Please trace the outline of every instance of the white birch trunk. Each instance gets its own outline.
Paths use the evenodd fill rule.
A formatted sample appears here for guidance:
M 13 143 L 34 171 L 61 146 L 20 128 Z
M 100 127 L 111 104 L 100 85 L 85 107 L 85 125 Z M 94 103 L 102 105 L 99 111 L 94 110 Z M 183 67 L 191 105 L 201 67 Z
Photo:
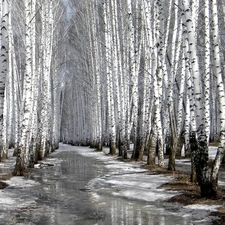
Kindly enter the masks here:
M 187 37 L 187 32 L 185 27 L 183 30 L 183 52 L 185 60 L 185 66 L 186 86 L 186 106 L 185 125 L 185 139 L 186 151 L 185 155 L 187 156 L 191 156 L 190 145 L 190 131 L 192 130 L 196 130 L 196 124 L 194 106 L 194 100 L 193 95 L 194 97 L 193 88 L 193 80 L 191 74 L 191 66 L 189 54 L 188 55 L 189 49 Z
M 171 50 L 172 52 L 170 73 L 168 87 L 168 105 L 169 115 L 170 121 L 169 119 L 171 130 L 171 139 L 170 154 L 168 168 L 170 170 L 175 170 L 175 159 L 178 141 L 177 127 L 177 123 L 175 118 L 174 103 L 174 92 L 174 84 L 177 72 L 177 68 L 180 55 L 181 46 L 182 34 L 182 28 L 181 24 L 179 25 L 178 15 L 179 11 L 177 6 L 178 4 L 178 0 L 175 0 L 175 21 L 173 30 L 174 30 L 172 38 L 172 46 Z
M 114 155 L 115 153 L 116 155 L 116 133 L 115 114 L 114 102 L 113 85 L 113 81 L 111 65 L 112 61 L 112 51 L 111 47 L 112 41 L 112 28 L 109 20 L 110 19 L 106 16 L 109 15 L 109 3 L 105 2 L 104 4 L 103 2 L 104 15 L 105 29 L 105 42 L 106 50 L 105 48 L 106 54 L 106 63 L 107 83 L 107 90 L 108 106 L 109 124 L 110 134 L 109 132 L 110 138 L 110 154 Z
M 26 37 L 25 41 L 26 47 L 26 63 L 24 81 L 24 87 L 23 100 L 24 104 L 23 108 L 23 112 L 21 128 L 20 127 L 21 136 L 18 148 L 18 152 L 15 169 L 14 171 L 14 175 L 23 175 L 26 171 L 28 167 L 29 163 L 29 155 L 30 131 L 31 125 L 32 103 L 32 62 L 31 41 L 31 26 L 30 22 L 31 18 L 31 1 L 29 0 L 25 0 L 25 7 L 26 29 Z
M 94 63 L 93 67 L 95 67 L 94 76 L 95 84 L 94 89 L 96 93 L 95 96 L 96 96 L 95 105 L 96 103 L 95 109 L 96 107 L 96 119 L 97 123 L 95 126 L 97 130 L 96 131 L 96 138 L 97 144 L 96 146 L 98 151 L 102 151 L 102 128 L 101 103 L 101 92 L 100 73 L 101 73 L 100 68 L 100 51 L 101 45 L 99 45 L 98 33 L 97 28 L 98 30 L 96 11 L 95 7 L 97 3 L 95 0 L 95 3 L 89 3 L 91 4 L 92 18 L 90 25 L 90 26 L 92 30 L 92 38 L 94 55 L 94 60 L 93 58 Z
M 205 0 L 205 61 L 204 59 L 205 65 L 205 73 L 204 86 L 205 92 L 204 90 L 205 102 L 205 126 L 207 138 L 208 143 L 209 142 L 210 136 L 210 93 L 210 74 L 211 60 L 210 56 L 211 51 L 210 42 L 211 44 L 210 37 L 210 7 L 209 0 Z
M 6 132 L 6 129 L 4 129 L 3 118 L 4 118 L 3 113 L 4 108 L 5 88 L 6 78 L 8 74 L 8 50 L 9 46 L 8 39 L 8 22 L 9 8 L 9 4 L 7 0 L 1 0 L 1 9 L 2 7 L 1 16 L 1 21 L 0 26 L 1 24 L 0 41 L 1 46 L 0 55 L 0 75 L 1 73 L 0 80 L 0 158 L 2 155 L 4 146 L 3 141 L 3 132 Z
M 152 78 L 151 74 L 152 62 L 151 58 L 153 45 L 153 40 L 152 29 L 150 11 L 151 13 L 151 4 L 148 3 L 150 2 L 144 1 L 143 17 L 143 21 L 145 22 L 144 28 L 145 38 L 145 43 L 144 48 L 146 52 L 145 55 L 145 62 L 144 79 L 146 79 L 146 86 L 147 84 L 146 91 L 146 132 L 146 147 L 148 144 L 151 126 L 151 116 L 153 104 L 153 100 L 151 90 L 153 90 L 152 85 Z
M 19 144 L 19 137 L 20 119 L 20 108 L 21 98 L 21 94 L 19 86 L 19 79 L 18 70 L 16 62 L 15 49 L 13 45 L 12 53 L 13 63 L 12 68 L 13 66 L 13 78 L 12 76 L 13 84 L 13 89 L 12 87 L 13 93 L 13 101 L 14 119 L 14 149 L 15 147 L 14 153 L 16 154 Z
M 182 51 L 182 55 L 181 72 L 181 77 L 179 93 L 178 103 L 177 118 L 177 132 L 178 136 L 180 136 L 182 131 L 183 113 L 183 104 L 184 90 L 186 74 L 185 65 L 185 57 Z
M 120 134 L 121 154 L 125 159 L 128 158 L 127 151 L 129 149 L 130 141 L 129 139 L 130 135 L 130 123 L 129 119 L 130 111 L 129 94 L 128 87 L 129 82 L 128 63 L 128 58 L 126 54 L 127 52 L 127 37 L 125 29 L 126 23 L 125 17 L 123 12 L 124 12 L 122 7 L 123 1 L 119 0 L 119 6 L 118 13 L 119 21 L 117 21 L 117 37 L 118 47 L 117 45 L 118 51 L 118 68 L 120 72 L 120 79 L 121 109 L 120 128 L 121 126 Z M 119 25 L 120 23 L 121 30 L 121 34 L 122 38 L 120 40 L 119 31 Z
M 52 51 L 53 29 L 53 4 L 52 0 L 50 0 L 50 2 L 45 1 L 44 6 L 44 8 L 42 14 L 42 25 L 43 29 L 42 34 L 44 51 L 43 56 L 43 73 L 42 77 L 43 81 L 42 96 L 42 101 L 41 120 L 42 126 L 41 124 L 42 129 L 41 134 L 40 157 L 43 158 L 43 157 L 51 152 L 51 144 L 50 146 L 51 140 L 51 126 L 52 108 L 50 107 L 52 102 L 51 89 L 51 71 L 52 55 Z
M 196 119 L 197 131 L 192 128 L 192 132 L 190 138 L 190 142 L 192 153 L 192 157 L 194 161 L 196 170 L 197 179 L 199 183 L 201 190 L 201 196 L 207 196 L 209 180 L 208 165 L 208 150 L 207 137 L 205 131 L 204 108 L 203 101 L 204 97 L 202 88 L 202 84 L 199 69 L 199 65 L 197 53 L 197 42 L 195 36 L 195 32 L 193 29 L 193 17 L 190 10 L 190 5 L 188 0 L 183 1 L 184 9 L 183 23 L 187 25 L 187 38 L 189 44 L 189 48 L 191 64 L 192 75 L 194 83 L 195 111 L 196 115 Z
M 54 107 L 53 114 L 53 124 L 52 137 L 53 135 L 52 146 L 53 144 L 52 149 L 53 151 L 57 149 L 58 149 L 59 145 L 60 134 L 61 117 L 60 104 L 60 100 L 61 90 L 60 83 L 57 72 L 56 65 L 54 65 L 53 71 L 54 69 L 53 80 L 53 85 L 54 89 L 53 90 L 54 102 L 53 109 Z
M 224 157 L 225 147 L 225 121 L 224 117 L 225 113 L 225 90 L 224 85 L 221 68 L 220 51 L 220 39 L 219 34 L 218 15 L 218 11 L 217 2 L 218 1 L 214 0 L 212 2 L 212 6 L 213 28 L 213 44 L 214 56 L 213 54 L 214 62 L 214 70 L 217 81 L 218 94 L 219 104 L 219 111 L 220 127 L 220 131 L 219 144 L 217 152 L 212 171 L 211 175 L 212 187 L 212 194 L 217 196 L 218 178 L 219 168 L 220 168 L 222 161 Z
M 8 11 L 8 73 L 6 79 L 6 84 L 7 88 L 5 91 L 4 107 L 3 120 L 3 136 L 2 141 L 3 139 L 2 146 L 2 158 L 3 160 L 7 158 L 8 158 L 8 154 L 9 142 L 12 143 L 12 138 L 11 140 L 12 134 L 12 129 L 13 109 L 13 86 L 12 88 L 13 80 L 13 58 L 12 54 L 13 48 L 13 42 L 12 21 L 12 16 L 11 9 L 12 3 L 13 2 L 9 1 L 8 6 L 9 10 Z
M 133 133 L 134 147 L 133 151 L 132 158 L 137 158 L 137 151 L 136 146 L 137 136 L 138 108 L 138 62 L 138 54 L 137 52 L 135 53 L 137 43 L 135 43 L 135 33 L 133 21 L 132 2 L 131 0 L 127 0 L 127 18 L 128 34 L 127 32 L 128 38 L 128 42 L 130 65 L 130 72 L 131 92 L 131 99 L 130 103 L 132 107 L 131 116 L 131 122 L 133 129 Z

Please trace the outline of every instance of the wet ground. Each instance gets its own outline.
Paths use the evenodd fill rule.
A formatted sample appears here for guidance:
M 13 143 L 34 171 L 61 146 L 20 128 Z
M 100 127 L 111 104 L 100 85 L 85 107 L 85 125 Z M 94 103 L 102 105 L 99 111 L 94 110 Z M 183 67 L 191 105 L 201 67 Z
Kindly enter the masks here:
M 211 224 L 208 215 L 212 209 L 199 208 L 184 206 L 179 204 L 166 202 L 165 200 L 178 193 L 156 188 L 159 183 L 168 182 L 166 177 L 148 173 L 146 170 L 140 169 L 140 164 L 131 164 L 120 162 L 89 149 L 60 145 L 60 150 L 52 154 L 45 160 L 28 174 L 26 179 L 20 177 L 13 178 L 7 181 L 8 187 L 0 191 L 0 225 L 12 225 L 16 224 L 31 225 L 73 225 L 71 224 L 81 225 L 167 225 Z M 82 154 L 78 153 L 82 150 Z

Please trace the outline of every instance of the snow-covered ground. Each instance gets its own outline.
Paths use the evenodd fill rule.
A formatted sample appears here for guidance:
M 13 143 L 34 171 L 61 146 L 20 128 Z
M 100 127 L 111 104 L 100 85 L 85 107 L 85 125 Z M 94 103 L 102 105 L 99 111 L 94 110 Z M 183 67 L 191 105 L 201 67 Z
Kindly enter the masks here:
M 95 190 L 97 186 L 99 188 L 107 186 L 114 187 L 115 192 L 111 193 L 116 196 L 125 197 L 130 199 L 143 200 L 149 202 L 153 201 L 166 200 L 179 193 L 163 189 L 158 189 L 161 185 L 166 183 L 172 180 L 174 178 L 150 173 L 145 169 L 142 169 L 141 166 L 144 162 L 124 162 L 118 161 L 116 156 L 112 157 L 104 154 L 109 150 L 105 147 L 104 152 L 95 152 L 90 149 L 82 148 L 76 150 L 80 154 L 89 157 L 95 158 L 103 162 L 108 170 L 109 171 L 107 175 L 103 177 L 98 177 L 94 179 L 89 183 L 88 188 Z
M 106 168 L 108 168 L 108 174 L 103 177 L 98 177 L 92 180 L 86 187 L 93 191 L 91 192 L 93 200 L 94 201 L 101 203 L 101 197 L 96 190 L 102 189 L 106 189 L 108 184 L 113 190 L 112 195 L 124 198 L 135 200 L 144 201 L 150 204 L 153 202 L 159 202 L 164 201 L 180 193 L 173 191 L 165 189 L 159 188 L 161 185 L 173 180 L 173 177 L 163 176 L 165 175 L 154 174 L 140 167 L 145 163 L 143 162 L 124 162 L 118 161 L 116 156 L 108 156 L 109 148 L 104 148 L 103 152 L 97 152 L 92 149 L 88 148 L 80 147 L 76 147 L 75 150 L 80 154 L 86 157 L 90 157 L 95 158 L 100 161 L 104 163 Z M 194 223 L 204 224 L 211 221 L 216 218 L 209 217 L 210 212 L 216 211 L 222 205 L 216 205 L 194 204 L 196 205 L 179 206 L 179 210 L 174 213 L 183 217 L 193 217 Z M 184 160 L 179 160 L 179 164 L 191 165 L 185 158 Z M 215 156 L 216 150 L 215 148 L 210 149 L 210 157 Z
M 107 199 L 105 195 L 123 199 L 122 198 L 140 202 L 142 205 L 150 210 L 155 210 L 155 214 L 164 212 L 165 213 L 169 213 L 165 209 L 165 200 L 166 200 L 180 193 L 164 189 L 158 187 L 170 181 L 174 178 L 152 173 L 145 169 L 141 168 L 144 162 L 126 162 L 118 161 L 116 156 L 108 156 L 108 148 L 104 148 L 104 152 L 97 152 L 92 149 L 85 147 L 74 147 L 62 144 L 60 144 L 60 149 L 50 155 L 54 158 L 47 158 L 41 163 L 46 164 L 59 164 L 62 162 L 57 159 L 57 154 L 67 151 L 74 151 L 83 156 L 93 158 L 99 162 L 103 163 L 107 172 L 103 175 L 96 177 L 89 182 L 86 187 L 92 201 L 96 204 L 103 205 L 107 205 Z M 34 207 L 38 198 L 30 197 L 29 193 L 24 192 L 22 196 L 20 191 L 21 196 L 17 196 L 17 192 L 13 191 L 11 194 L 10 189 L 21 189 L 29 187 L 41 185 L 40 183 L 32 180 L 26 179 L 22 177 L 14 177 L 5 182 L 9 185 L 6 189 L 0 190 L 0 208 L 11 210 L 17 208 Z M 221 206 L 219 205 L 209 206 L 207 205 L 199 204 L 185 206 L 179 205 L 169 206 L 171 216 L 176 215 L 185 218 L 187 217 L 194 221 L 192 224 L 210 224 L 210 221 L 215 218 L 209 216 L 210 212 L 215 211 Z M 12 157 L 4 163 L 0 163 L 1 173 L 6 173 L 12 169 L 16 159 Z M 186 160 L 179 160 L 177 162 L 179 166 L 185 165 L 190 167 L 190 162 Z M 216 148 L 212 148 L 210 151 L 210 158 L 215 154 Z M 168 223 L 158 223 L 163 225 Z M 39 168 L 44 167 L 41 164 Z M 139 222 L 140 225 L 145 223 Z M 0 214 L 0 219 L 3 217 Z

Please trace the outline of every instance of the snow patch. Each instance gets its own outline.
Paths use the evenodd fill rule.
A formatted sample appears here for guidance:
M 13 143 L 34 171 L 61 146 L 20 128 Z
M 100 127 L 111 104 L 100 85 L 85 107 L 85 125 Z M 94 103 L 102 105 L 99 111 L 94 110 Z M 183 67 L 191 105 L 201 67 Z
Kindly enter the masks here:
M 32 206 L 36 206 L 36 201 L 37 199 L 28 195 L 27 195 L 24 193 L 20 196 L 19 197 L 17 192 L 13 192 L 8 189 L 3 189 L 5 190 L 0 190 L 0 208 L 3 210 L 11 210 L 15 209 L 24 208 Z
M 135 190 L 127 189 L 129 190 L 124 190 L 117 192 L 113 192 L 113 195 L 116 196 L 126 197 L 127 199 L 138 200 L 145 201 L 149 202 L 162 201 L 166 200 L 174 196 L 175 195 L 174 192 L 169 192 L 169 191 L 165 193 L 165 190 L 159 189 L 158 189 L 154 191 L 145 191 L 138 189 L 140 190 Z
M 0 193 L 0 206 L 3 205 L 3 206 L 6 205 L 14 205 L 16 203 L 15 199 L 10 198 L 10 196 L 8 196 L 5 192 L 1 190 Z
M 217 151 L 218 147 L 216 146 L 209 146 L 209 159 L 215 159 L 215 158 Z
M 10 186 L 6 188 L 23 188 L 35 186 L 40 185 L 40 183 L 32 180 L 26 179 L 23 177 L 13 177 L 9 180 L 8 180 L 4 182 L 6 183 Z
M 197 204 L 192 204 L 194 205 L 188 205 L 183 207 L 187 209 L 200 210 L 206 210 L 212 212 L 214 212 L 218 210 L 219 207 L 220 209 L 221 205 L 213 205 Z
M 163 184 L 168 182 L 174 178 L 159 175 L 147 174 L 148 170 L 139 167 L 145 163 L 139 162 L 131 162 L 127 163 L 118 161 L 116 156 L 114 157 L 105 155 L 105 152 L 96 152 L 92 149 L 81 147 L 76 147 L 75 150 L 78 154 L 88 157 L 94 158 L 104 163 L 109 172 L 103 177 L 99 177 L 94 179 L 90 181 L 86 188 L 92 189 L 92 195 L 95 196 L 99 191 L 103 191 L 109 189 L 110 187 L 116 190 L 110 194 L 115 196 L 124 197 L 129 199 L 133 199 L 152 202 L 153 201 L 162 201 L 170 198 L 178 194 L 178 192 L 174 192 L 163 189 L 156 189 Z M 103 150 L 107 153 L 107 148 Z M 94 197 L 95 200 L 100 199 Z
M 225 186 L 225 181 L 220 181 L 219 179 L 218 184 L 220 186 Z

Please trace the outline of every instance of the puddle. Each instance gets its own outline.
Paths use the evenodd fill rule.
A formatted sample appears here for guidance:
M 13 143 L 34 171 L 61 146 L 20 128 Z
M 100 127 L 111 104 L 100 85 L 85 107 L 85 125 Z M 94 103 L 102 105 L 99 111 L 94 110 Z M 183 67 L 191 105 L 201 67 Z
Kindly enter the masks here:
M 61 224 L 71 225 L 162 225 L 210 224 L 210 222 L 201 220 L 207 216 L 208 211 L 203 209 L 199 210 L 192 208 L 185 208 L 181 205 L 168 203 L 164 201 L 168 196 L 176 194 L 165 190 L 155 190 L 157 182 L 164 182 L 165 178 L 147 174 L 141 169 L 137 165 L 129 168 L 128 164 L 121 163 L 102 155 L 100 158 L 93 158 L 93 154 L 99 154 L 87 149 L 81 154 L 76 153 L 79 149 L 75 147 L 61 145 L 61 150 L 52 154 L 42 163 L 52 165 L 33 169 L 27 179 L 21 178 L 14 178 L 9 181 L 9 186 L 0 192 L 1 198 L 5 199 L 2 205 L 0 201 L 0 225 L 28 224 L 45 225 L 63 225 Z

